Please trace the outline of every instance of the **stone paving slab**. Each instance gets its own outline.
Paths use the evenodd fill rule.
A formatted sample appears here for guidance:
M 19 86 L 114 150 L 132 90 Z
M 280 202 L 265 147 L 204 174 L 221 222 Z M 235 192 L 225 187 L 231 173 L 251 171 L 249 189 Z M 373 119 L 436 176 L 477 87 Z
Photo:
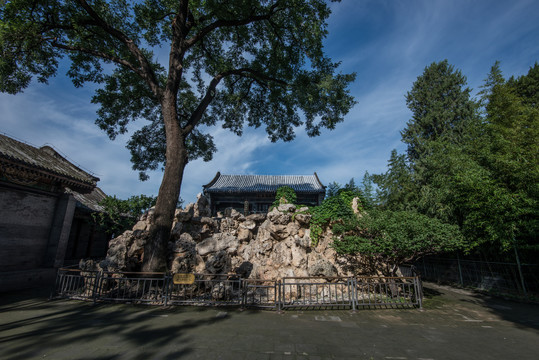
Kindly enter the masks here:
M 87 302 L 59 300 L 47 301 L 47 294 L 39 290 L 0 295 L 0 359 L 98 359 L 321 359 L 539 359 L 539 306 L 491 298 L 476 294 L 427 283 L 424 309 L 392 309 L 360 310 L 355 313 L 345 310 L 286 311 L 280 314 L 272 311 L 241 310 L 234 308 L 159 307 L 146 306 L 94 304 Z

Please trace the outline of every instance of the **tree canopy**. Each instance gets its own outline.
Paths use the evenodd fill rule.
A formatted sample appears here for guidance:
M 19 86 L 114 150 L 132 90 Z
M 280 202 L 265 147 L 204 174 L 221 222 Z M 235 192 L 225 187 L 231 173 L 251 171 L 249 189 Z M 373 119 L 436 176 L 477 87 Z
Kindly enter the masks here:
M 119 0 L 103 1 L 38 1 L 16 0 L 6 2 L 1 9 L 2 21 L 0 29 L 0 90 L 14 94 L 28 87 L 33 76 L 43 83 L 56 74 L 59 63 L 65 57 L 69 58 L 71 66 L 67 74 L 77 87 L 89 82 L 102 84 L 91 101 L 99 105 L 97 124 L 112 138 L 127 131 L 129 121 L 147 119 L 148 125 L 134 133 L 129 145 L 134 166 L 138 170 L 155 169 L 165 162 L 165 132 L 161 107 L 169 91 L 174 96 L 175 119 L 186 136 L 189 160 L 201 157 L 208 161 L 216 149 L 210 136 L 196 129 L 200 125 L 214 125 L 220 121 L 223 127 L 241 135 L 244 125 L 258 127 L 264 125 L 271 140 L 293 140 L 295 127 L 304 125 L 308 134 L 315 137 L 322 128 L 334 128 L 354 103 L 346 88 L 355 75 L 337 74 L 337 65 L 323 54 L 322 40 L 327 33 L 325 22 L 330 12 L 324 0 L 300 1 L 163 1 L 151 0 L 132 2 Z M 169 46 L 168 64 L 160 57 L 164 46 Z
M 140 216 L 154 205 L 156 200 L 155 197 L 142 195 L 134 195 L 125 200 L 119 199 L 114 196 L 108 196 L 99 203 L 103 210 L 92 214 L 93 219 L 100 228 L 109 234 L 117 235 L 132 228 L 138 220 Z
M 445 61 L 431 64 L 413 85 L 407 96 L 407 103 L 414 116 L 402 132 L 403 142 L 408 145 L 406 154 L 399 155 L 394 149 L 390 157 L 387 173 L 371 176 L 378 186 L 377 193 L 379 206 L 390 211 L 410 210 L 452 225 L 458 226 L 465 240 L 461 247 L 468 251 L 479 249 L 482 253 L 497 254 L 514 248 L 537 249 L 539 169 L 537 141 L 539 137 L 539 114 L 537 108 L 537 88 L 539 84 L 539 67 L 536 63 L 526 75 L 505 80 L 497 61 L 493 66 L 479 94 L 481 98 L 477 100 L 472 99 L 463 75 Z
M 218 124 L 241 136 L 244 126 L 264 127 L 271 141 L 292 141 L 296 127 L 303 126 L 309 136 L 318 136 L 323 128 L 333 129 L 355 103 L 347 87 L 355 78 L 355 74 L 340 74 L 335 63 L 323 53 L 323 40 L 327 33 L 326 21 L 331 12 L 325 0 L 145 0 L 134 2 L 122 0 L 10 0 L 0 4 L 0 91 L 16 94 L 26 88 L 34 77 L 45 83 L 56 74 L 61 61 L 69 61 L 70 67 L 67 73 L 76 87 L 92 82 L 99 86 L 92 100 L 99 108 L 96 122 L 112 139 L 128 130 L 129 123 L 139 119 L 148 121 L 144 127 L 133 134 L 128 146 L 132 156 L 133 167 L 146 179 L 145 171 L 164 165 L 164 173 L 155 208 L 153 239 L 145 250 L 145 270 L 162 269 L 174 211 L 180 192 L 184 169 L 188 161 L 200 157 L 209 160 L 216 149 L 212 138 L 203 129 Z
M 459 249 L 462 245 L 463 238 L 457 226 L 446 224 L 437 219 L 411 211 L 397 211 L 373 209 L 359 217 L 349 217 L 344 222 L 336 223 L 333 227 L 333 232 L 336 236 L 333 246 L 339 254 L 359 255 L 370 257 L 381 264 L 389 265 L 389 274 L 395 276 L 398 265 L 415 260 L 421 256 Z

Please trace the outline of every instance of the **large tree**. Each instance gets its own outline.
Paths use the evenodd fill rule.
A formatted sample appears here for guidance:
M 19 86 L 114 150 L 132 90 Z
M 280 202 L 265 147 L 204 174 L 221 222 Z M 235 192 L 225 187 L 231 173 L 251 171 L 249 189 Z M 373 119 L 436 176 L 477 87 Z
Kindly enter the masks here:
M 499 64 L 495 63 L 486 81 L 483 90 L 486 111 L 484 124 L 485 134 L 485 150 L 478 159 L 484 168 L 488 170 L 500 189 L 496 194 L 504 194 L 505 201 L 499 203 L 509 210 L 494 220 L 499 223 L 499 237 L 505 237 L 505 247 L 508 248 L 512 245 L 530 249 L 539 250 L 537 235 L 539 228 L 539 149 L 537 145 L 539 140 L 539 109 L 538 105 L 539 95 L 539 64 L 534 64 L 525 75 L 505 81 L 499 68 Z
M 412 117 L 402 132 L 402 140 L 407 146 L 408 161 L 415 162 L 425 156 L 429 155 L 431 148 L 429 144 L 435 141 L 447 141 L 454 144 L 461 143 L 468 135 L 470 122 L 477 118 L 477 105 L 470 97 L 470 90 L 466 85 L 466 78 L 459 70 L 455 70 L 446 60 L 437 63 L 433 63 L 425 68 L 423 74 L 419 76 L 406 96 L 407 107 L 412 111 Z
M 145 177 L 144 171 L 164 165 L 163 179 L 159 190 L 150 237 L 145 249 L 144 270 L 160 270 L 164 268 L 164 255 L 187 161 L 200 157 L 209 160 L 215 148 L 211 137 L 199 129 L 221 122 L 223 127 L 241 135 L 244 124 L 256 127 L 264 125 L 271 140 L 293 140 L 295 127 L 304 125 L 309 136 L 317 136 L 322 128 L 333 129 L 355 103 L 346 88 L 356 75 L 337 73 L 337 65 L 324 55 L 322 42 L 327 33 L 326 20 L 331 12 L 325 0 L 144 0 L 133 2 L 122 0 L 14 0 L 2 2 L 0 9 L 0 91 L 16 94 L 29 85 L 33 76 L 43 83 L 56 74 L 59 64 L 66 56 L 70 62 L 68 74 L 76 87 L 88 82 L 102 84 L 91 101 L 99 105 L 97 124 L 113 139 L 117 134 L 126 132 L 129 122 L 142 118 L 150 122 L 134 134 L 129 144 L 135 168 Z M 168 61 L 159 61 L 158 52 L 162 49 L 168 52 Z
M 446 62 L 431 64 L 414 84 L 407 97 L 407 102 L 414 115 L 402 132 L 403 140 L 408 146 L 406 155 L 398 155 L 394 149 L 386 174 L 372 176 L 377 184 L 380 204 L 386 209 L 395 210 L 411 209 L 446 223 L 458 225 L 466 240 L 464 248 L 470 250 L 477 248 L 482 252 L 499 255 L 500 250 L 511 250 L 516 247 L 528 249 L 537 248 L 539 173 L 537 140 L 539 136 L 539 113 L 537 107 L 537 90 L 539 82 L 539 65 L 534 65 L 526 75 L 505 81 L 497 62 L 493 67 L 480 94 L 482 98 L 480 104 L 471 99 L 464 76 Z M 484 108 L 480 116 L 479 104 Z

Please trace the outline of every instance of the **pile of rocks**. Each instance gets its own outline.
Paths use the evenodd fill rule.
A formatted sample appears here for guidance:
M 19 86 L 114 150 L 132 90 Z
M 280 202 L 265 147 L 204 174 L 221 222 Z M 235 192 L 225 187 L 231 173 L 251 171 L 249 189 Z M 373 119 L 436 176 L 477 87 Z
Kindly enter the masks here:
M 180 209 L 176 211 L 169 244 L 169 269 L 175 273 L 186 273 L 191 272 L 211 274 L 236 273 L 245 278 L 266 279 L 277 279 L 289 276 L 343 276 L 350 275 L 350 259 L 339 256 L 330 246 L 332 241 L 330 233 L 324 234 L 316 246 L 312 245 L 309 228 L 311 217 L 306 207 L 297 207 L 291 204 L 283 204 L 266 214 L 254 214 L 246 216 L 232 209 L 227 209 L 222 217 L 211 217 L 207 199 L 199 195 L 196 203 L 187 205 L 185 209 Z M 98 265 L 99 269 L 113 271 L 138 271 L 142 262 L 144 247 L 148 237 L 149 222 L 153 214 L 150 209 L 131 230 L 110 241 L 107 258 Z M 88 268 L 92 263 L 84 263 L 82 267 Z

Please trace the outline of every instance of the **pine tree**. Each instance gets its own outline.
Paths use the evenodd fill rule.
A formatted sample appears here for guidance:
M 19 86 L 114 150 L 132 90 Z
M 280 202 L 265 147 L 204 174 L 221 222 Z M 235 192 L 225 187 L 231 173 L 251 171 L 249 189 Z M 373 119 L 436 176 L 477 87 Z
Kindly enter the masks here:
M 411 90 L 407 93 L 406 102 L 413 115 L 412 119 L 408 121 L 406 128 L 401 132 L 403 142 L 408 145 L 407 151 L 408 159 L 413 163 L 428 155 L 431 150 L 430 143 L 439 140 L 459 143 L 465 137 L 468 125 L 473 119 L 477 118 L 477 105 L 470 97 L 470 90 L 466 85 L 466 78 L 446 60 L 438 63 L 433 63 L 425 68 L 424 72 L 414 83 Z

